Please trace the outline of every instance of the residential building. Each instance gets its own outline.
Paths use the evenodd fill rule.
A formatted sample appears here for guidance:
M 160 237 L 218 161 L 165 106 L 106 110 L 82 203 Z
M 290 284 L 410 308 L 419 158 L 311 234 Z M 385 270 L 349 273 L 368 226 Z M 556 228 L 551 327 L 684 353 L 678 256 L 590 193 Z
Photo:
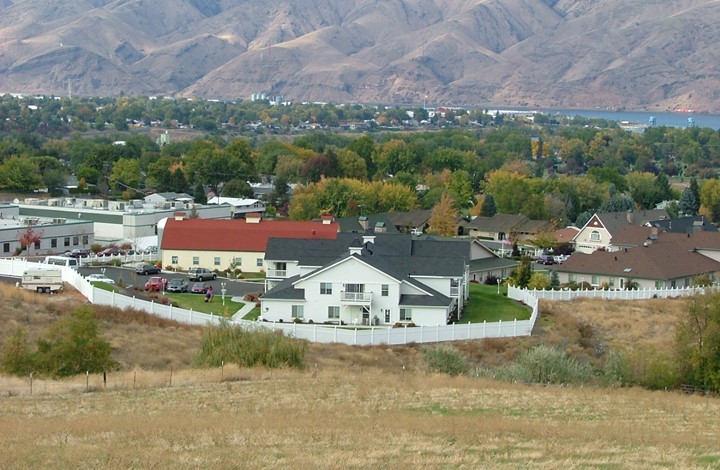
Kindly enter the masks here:
M 231 214 L 232 218 L 240 218 L 244 216 L 244 214 L 251 213 L 264 213 L 266 208 L 266 203 L 258 199 L 235 198 L 215 196 L 208 200 L 208 205 L 229 205 L 231 208 Z
M 597 250 L 589 254 L 580 252 L 572 255 L 561 265 L 551 268 L 557 271 L 561 283 L 588 283 L 594 287 L 604 287 L 616 289 L 625 289 L 630 281 L 642 288 L 677 288 L 691 286 L 696 276 L 708 276 L 714 280 L 720 270 L 720 232 L 670 233 L 659 231 L 650 227 L 634 227 L 622 237 L 627 246 L 613 251 L 605 250 Z M 645 230 L 645 240 L 640 240 L 642 230 Z
M 591 253 L 599 249 L 607 249 L 612 243 L 612 238 L 628 225 L 642 226 L 651 221 L 669 218 L 666 210 L 662 209 L 639 211 L 595 213 L 573 238 L 573 242 L 576 252 L 583 253 Z
M 469 266 L 469 280 L 484 283 L 490 278 L 503 279 L 507 278 L 516 268 L 521 263 L 514 259 L 497 255 L 494 250 L 488 247 L 484 243 L 474 239 L 471 243 L 471 250 Z
M 318 323 L 391 325 L 400 324 L 432 325 L 445 324 L 452 318 L 461 317 L 463 307 L 469 296 L 468 283 L 470 248 L 470 242 L 422 239 L 403 234 L 375 233 L 369 230 L 364 234 L 340 233 L 335 240 L 291 239 L 270 239 L 266 254 L 268 269 L 266 277 L 269 289 L 261 298 L 263 319 L 269 321 L 300 321 Z
M 469 221 L 463 221 L 460 225 L 464 233 L 472 237 L 487 240 L 500 241 L 510 239 L 516 242 L 522 242 L 531 240 L 544 231 L 553 230 L 552 224 L 548 221 L 544 220 L 534 220 L 522 215 L 504 214 L 496 214 L 491 217 L 476 217 Z
M 168 219 L 162 229 L 160 242 L 162 265 L 180 269 L 186 269 L 199 266 L 214 270 L 239 269 L 245 273 L 258 273 L 265 270 L 265 253 L 268 241 L 271 237 L 284 238 L 333 239 L 337 236 L 339 225 L 331 219 L 315 222 L 307 222 L 263 220 L 260 214 L 247 214 L 244 219 L 221 220 L 189 219 L 184 213 Z

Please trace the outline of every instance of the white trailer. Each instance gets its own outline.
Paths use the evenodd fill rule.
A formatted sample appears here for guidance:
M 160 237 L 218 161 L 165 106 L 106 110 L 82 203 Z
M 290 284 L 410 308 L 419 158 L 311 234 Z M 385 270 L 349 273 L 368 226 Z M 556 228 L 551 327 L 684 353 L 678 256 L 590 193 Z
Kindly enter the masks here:
M 25 289 L 31 290 L 42 293 L 46 293 L 57 292 L 63 289 L 62 272 L 58 269 L 35 269 L 33 270 L 28 270 L 24 272 L 21 281 L 21 287 Z

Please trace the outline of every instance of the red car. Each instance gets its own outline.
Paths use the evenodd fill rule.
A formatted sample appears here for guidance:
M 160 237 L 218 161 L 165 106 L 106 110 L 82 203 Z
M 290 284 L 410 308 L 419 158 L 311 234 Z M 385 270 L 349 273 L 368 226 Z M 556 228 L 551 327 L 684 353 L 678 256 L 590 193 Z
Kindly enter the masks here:
M 145 284 L 145 291 L 161 291 L 165 290 L 165 285 L 166 287 L 168 281 L 164 278 L 159 276 L 153 276 L 147 279 L 149 280 Z

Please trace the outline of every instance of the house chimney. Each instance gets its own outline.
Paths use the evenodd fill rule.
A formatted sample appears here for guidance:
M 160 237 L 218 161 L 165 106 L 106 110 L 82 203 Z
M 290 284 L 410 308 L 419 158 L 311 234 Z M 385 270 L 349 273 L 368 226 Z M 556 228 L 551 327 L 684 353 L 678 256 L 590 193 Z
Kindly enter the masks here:
M 634 222 L 634 213 L 632 210 L 628 210 L 626 215 L 627 221 L 628 223 L 633 224 Z
M 369 228 L 369 224 L 368 217 L 366 216 L 361 216 L 358 218 L 358 222 L 360 226 L 361 226 L 363 230 L 367 230 Z
M 260 223 L 262 219 L 262 215 L 259 213 L 247 213 L 245 216 L 246 223 L 251 224 L 256 224 Z
M 174 212 L 173 216 L 175 221 L 181 221 L 185 218 L 186 214 L 185 212 L 181 211 L 176 211 L 178 212 Z

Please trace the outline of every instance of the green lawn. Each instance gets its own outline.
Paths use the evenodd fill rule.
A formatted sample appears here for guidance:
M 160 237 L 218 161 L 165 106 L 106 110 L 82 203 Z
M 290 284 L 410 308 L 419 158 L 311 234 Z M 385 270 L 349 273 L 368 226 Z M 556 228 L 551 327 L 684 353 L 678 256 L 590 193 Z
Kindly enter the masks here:
M 230 300 L 228 295 L 225 299 L 225 304 L 223 307 L 221 296 L 215 295 L 211 303 L 204 302 L 204 295 L 200 294 L 184 293 L 166 293 L 165 296 L 177 303 L 178 307 L 199 312 L 208 313 L 212 313 L 216 315 L 231 316 L 243 307 L 244 304 Z
M 530 318 L 532 312 L 530 308 L 504 296 L 503 293 L 507 294 L 507 287 L 503 285 L 500 286 L 500 295 L 498 295 L 498 286 L 470 283 L 470 299 L 463 312 L 462 322 L 482 323 L 484 321 L 490 322 L 520 320 L 526 320 Z
M 98 281 L 90 283 L 94 286 L 98 288 L 104 290 L 112 292 L 118 292 L 119 290 L 116 286 L 105 282 L 96 282 Z
M 257 320 L 260 315 L 261 311 L 261 307 L 254 307 L 251 311 L 246 314 L 242 319 L 245 320 L 253 320 L 251 321 Z

